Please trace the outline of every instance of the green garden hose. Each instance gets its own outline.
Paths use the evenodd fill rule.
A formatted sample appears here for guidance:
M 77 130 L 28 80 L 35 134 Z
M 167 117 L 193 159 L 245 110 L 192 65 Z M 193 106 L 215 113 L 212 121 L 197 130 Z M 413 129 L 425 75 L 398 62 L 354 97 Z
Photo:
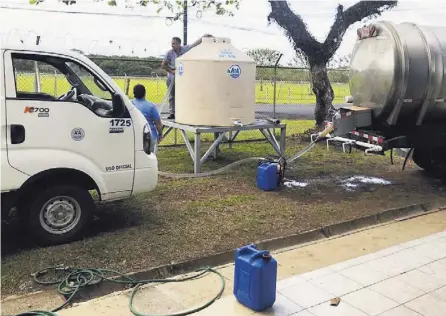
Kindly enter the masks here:
M 96 284 L 105 280 L 110 282 L 124 284 L 134 286 L 129 303 L 129 308 L 132 313 L 137 316 L 152 316 L 152 314 L 146 314 L 136 311 L 133 305 L 133 299 L 140 286 L 153 283 L 178 283 L 196 279 L 209 272 L 217 274 L 221 280 L 221 287 L 217 295 L 201 306 L 187 311 L 171 314 L 155 316 L 183 316 L 198 312 L 213 304 L 216 300 L 220 298 L 224 291 L 225 287 L 225 281 L 223 275 L 210 267 L 204 267 L 195 271 L 197 274 L 185 278 L 177 279 L 159 279 L 137 280 L 116 271 L 108 269 L 82 268 L 74 268 L 59 266 L 48 267 L 33 274 L 36 283 L 44 285 L 52 285 L 57 284 L 57 292 L 67 298 L 64 303 L 51 311 L 30 311 L 14 315 L 15 316 L 57 316 L 56 312 L 62 309 L 71 303 L 80 290 L 90 285 Z M 62 271 L 68 274 L 56 280 L 50 281 L 44 281 L 39 278 L 51 271 Z

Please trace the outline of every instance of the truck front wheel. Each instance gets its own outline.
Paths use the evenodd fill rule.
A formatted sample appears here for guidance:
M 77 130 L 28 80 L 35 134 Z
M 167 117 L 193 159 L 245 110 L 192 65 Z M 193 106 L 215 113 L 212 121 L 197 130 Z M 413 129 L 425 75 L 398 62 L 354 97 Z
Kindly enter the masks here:
M 95 206 L 93 199 L 88 190 L 77 186 L 61 185 L 46 188 L 34 195 L 27 204 L 27 210 L 26 214 L 29 228 L 31 233 L 37 238 L 39 243 L 47 245 L 63 243 L 72 241 L 80 237 L 92 220 Z
M 421 168 L 428 172 L 438 176 L 442 177 L 446 176 L 446 148 L 436 148 L 432 149 L 416 148 L 413 153 L 413 161 Z

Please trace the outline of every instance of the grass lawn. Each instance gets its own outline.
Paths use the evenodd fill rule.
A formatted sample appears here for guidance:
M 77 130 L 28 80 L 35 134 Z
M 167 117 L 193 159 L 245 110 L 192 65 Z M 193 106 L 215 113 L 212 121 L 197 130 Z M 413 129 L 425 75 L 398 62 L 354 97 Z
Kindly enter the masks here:
M 31 280 L 30 273 L 50 265 L 63 264 L 75 267 L 96 267 L 116 269 L 125 273 L 146 269 L 175 261 L 187 260 L 232 249 L 255 241 L 294 234 L 338 222 L 376 213 L 385 209 L 434 200 L 446 202 L 443 183 L 427 177 L 410 162 L 405 171 L 401 171 L 402 160 L 395 157 L 395 165 L 390 164 L 388 157 L 369 155 L 359 152 L 345 154 L 336 149 L 326 150 L 323 143 L 288 167 L 286 174 L 287 179 L 308 183 L 306 187 L 285 187 L 273 192 L 263 192 L 256 187 L 256 161 L 224 174 L 208 178 L 190 179 L 160 179 L 159 185 L 155 191 L 139 195 L 123 201 L 99 205 L 96 218 L 86 239 L 64 245 L 40 248 L 33 244 L 13 222 L 4 225 L 2 232 L 2 297 L 42 289 Z M 247 157 L 273 154 L 272 148 L 264 142 L 234 144 L 232 150 L 223 145 L 220 158 L 207 161 L 202 170 L 212 170 Z M 159 170 L 171 172 L 192 172 L 193 164 L 185 147 L 160 148 L 159 157 Z M 342 186 L 342 180 L 355 175 L 380 177 L 390 181 L 391 185 L 358 184 L 355 188 Z M 296 138 L 287 138 L 287 157 L 306 146 L 307 142 Z
M 310 88 L 309 83 L 283 82 L 277 82 L 276 87 L 276 104 L 311 104 L 315 103 L 315 98 Z M 133 87 L 139 83 L 145 85 L 148 95 L 148 99 L 155 103 L 161 103 L 166 95 L 167 87 L 164 79 L 148 78 L 128 77 L 129 81 L 129 96 L 133 99 Z M 54 96 L 59 96 L 67 92 L 71 87 L 68 81 L 61 75 L 57 75 L 40 74 L 41 90 Z M 271 81 L 257 81 L 255 89 L 256 103 L 261 104 L 273 104 L 274 96 L 274 88 Z M 30 74 L 19 73 L 17 80 L 18 91 L 31 92 L 35 91 L 34 76 Z M 335 94 L 334 103 L 342 103 L 345 96 L 349 95 L 349 88 L 348 84 L 331 83 Z M 112 77 L 117 85 L 124 91 L 126 91 L 126 79 L 123 77 Z M 101 91 L 92 83 L 88 85 L 97 96 L 101 96 Z

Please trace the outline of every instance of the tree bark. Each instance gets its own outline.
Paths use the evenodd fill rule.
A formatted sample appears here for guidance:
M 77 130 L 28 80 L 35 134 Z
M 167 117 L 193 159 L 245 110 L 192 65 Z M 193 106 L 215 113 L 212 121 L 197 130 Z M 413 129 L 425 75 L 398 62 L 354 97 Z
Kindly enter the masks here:
M 334 93 L 329 79 L 327 70 L 325 62 L 317 63 L 310 63 L 310 77 L 312 88 L 312 90 L 316 97 L 316 103 L 314 115 L 315 115 L 316 125 L 319 127 L 324 127 L 324 122 L 327 117 L 329 108 L 331 108 L 334 97 Z

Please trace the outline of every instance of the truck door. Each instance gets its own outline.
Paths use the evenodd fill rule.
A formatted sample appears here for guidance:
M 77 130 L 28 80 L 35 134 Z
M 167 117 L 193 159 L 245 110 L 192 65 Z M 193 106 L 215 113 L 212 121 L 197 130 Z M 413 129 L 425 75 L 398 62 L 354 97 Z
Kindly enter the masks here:
M 46 53 L 6 51 L 4 57 L 6 89 L 7 128 L 9 132 L 7 143 L 9 165 L 31 176 L 45 170 L 57 168 L 69 168 L 86 172 L 94 179 L 100 179 L 106 192 L 101 192 L 103 199 L 119 198 L 129 196 L 132 190 L 134 173 L 134 133 L 131 118 L 118 118 L 110 116 L 111 102 L 114 91 L 86 65 L 69 57 Z

